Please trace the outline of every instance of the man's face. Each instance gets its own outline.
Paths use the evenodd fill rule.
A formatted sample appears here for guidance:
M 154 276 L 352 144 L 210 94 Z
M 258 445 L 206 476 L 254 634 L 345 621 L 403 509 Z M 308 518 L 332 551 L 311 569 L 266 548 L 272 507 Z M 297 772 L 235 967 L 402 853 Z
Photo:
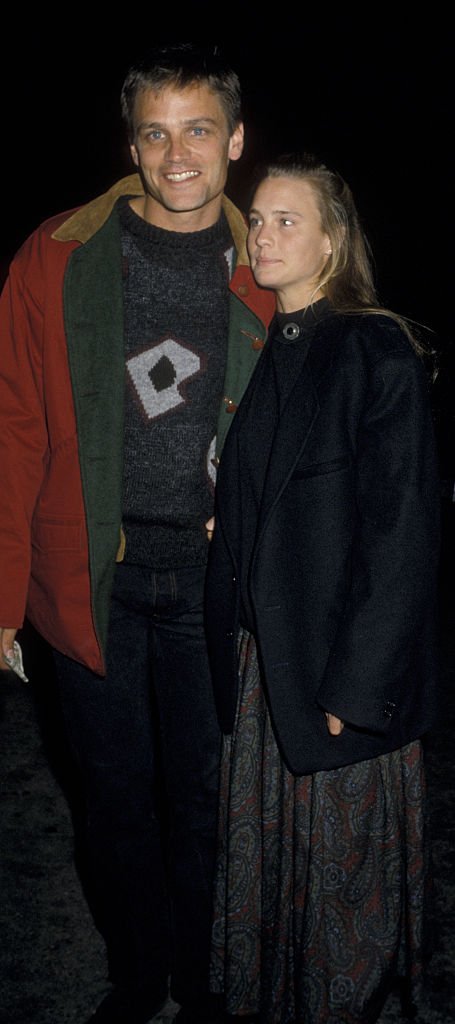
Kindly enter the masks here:
M 185 231 L 201 230 L 214 224 L 219 217 L 229 161 L 240 158 L 243 146 L 243 125 L 238 125 L 230 137 L 226 117 L 218 96 L 204 84 L 197 84 L 181 89 L 169 86 L 157 93 L 149 89 L 139 92 L 136 98 L 134 110 L 135 141 L 131 146 L 132 159 L 141 171 L 146 194 L 145 200 L 135 200 L 132 205 L 148 222 L 168 230 Z

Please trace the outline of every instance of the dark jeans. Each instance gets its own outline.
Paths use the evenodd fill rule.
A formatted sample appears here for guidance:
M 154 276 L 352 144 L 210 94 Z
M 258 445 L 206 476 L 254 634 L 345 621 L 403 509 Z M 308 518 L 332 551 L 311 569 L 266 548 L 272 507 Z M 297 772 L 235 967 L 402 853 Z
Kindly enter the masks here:
M 107 650 L 107 678 L 102 678 L 55 651 L 58 682 L 71 745 L 83 774 L 86 800 L 84 836 L 95 920 L 107 944 L 111 981 L 136 987 L 153 986 L 158 994 L 167 990 L 168 973 L 172 975 L 171 993 L 178 1002 L 192 1001 L 207 991 L 212 905 L 212 886 L 215 850 L 220 738 L 213 700 L 203 629 L 203 568 L 154 573 L 145 567 L 120 564 L 116 569 Z

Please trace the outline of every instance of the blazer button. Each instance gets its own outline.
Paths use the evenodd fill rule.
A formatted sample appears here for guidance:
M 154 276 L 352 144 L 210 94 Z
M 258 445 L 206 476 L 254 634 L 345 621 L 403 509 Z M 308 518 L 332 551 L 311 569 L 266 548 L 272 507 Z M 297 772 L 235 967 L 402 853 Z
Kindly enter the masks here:
M 234 634 L 233 631 L 230 630 L 226 632 L 226 637 L 227 639 L 231 639 L 232 638 Z

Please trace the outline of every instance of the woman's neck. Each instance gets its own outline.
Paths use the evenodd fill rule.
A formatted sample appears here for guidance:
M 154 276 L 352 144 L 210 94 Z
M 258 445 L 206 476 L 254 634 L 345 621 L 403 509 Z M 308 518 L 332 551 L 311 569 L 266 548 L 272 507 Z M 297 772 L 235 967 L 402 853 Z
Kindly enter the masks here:
M 276 293 L 277 301 L 277 308 L 279 312 L 292 314 L 293 312 L 305 309 L 306 307 L 324 297 L 324 290 L 318 288 L 315 290 L 297 288 L 291 291 L 281 292 L 278 289 Z

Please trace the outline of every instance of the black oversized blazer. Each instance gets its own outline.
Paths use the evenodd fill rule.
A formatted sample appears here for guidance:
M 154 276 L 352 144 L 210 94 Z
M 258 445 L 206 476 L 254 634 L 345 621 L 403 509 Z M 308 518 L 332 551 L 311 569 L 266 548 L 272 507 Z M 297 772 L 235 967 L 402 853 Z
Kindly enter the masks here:
M 297 774 L 337 767 L 386 753 L 422 735 L 434 722 L 437 709 L 437 668 L 435 626 L 436 586 L 439 543 L 439 483 L 426 376 L 420 360 L 394 319 L 379 314 L 345 315 L 333 313 L 315 325 L 310 339 L 297 342 L 287 399 L 276 428 L 264 486 L 249 577 L 249 590 L 263 680 L 277 741 L 288 767 Z M 261 435 L 247 418 L 249 406 L 269 370 L 272 343 L 268 341 L 233 423 L 221 460 L 217 481 L 215 533 L 210 548 L 206 595 L 206 623 L 209 652 L 219 722 L 224 733 L 232 732 L 238 691 L 236 642 L 239 622 L 242 507 L 240 503 L 239 460 L 246 445 L 253 460 L 261 445 Z M 347 724 L 339 737 L 328 734 L 324 710 L 332 712 Z

